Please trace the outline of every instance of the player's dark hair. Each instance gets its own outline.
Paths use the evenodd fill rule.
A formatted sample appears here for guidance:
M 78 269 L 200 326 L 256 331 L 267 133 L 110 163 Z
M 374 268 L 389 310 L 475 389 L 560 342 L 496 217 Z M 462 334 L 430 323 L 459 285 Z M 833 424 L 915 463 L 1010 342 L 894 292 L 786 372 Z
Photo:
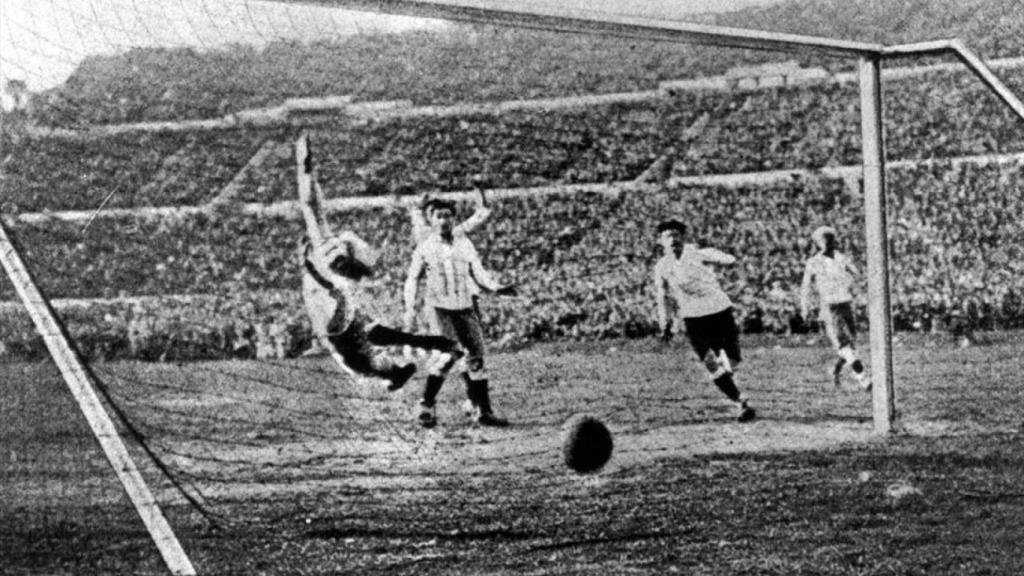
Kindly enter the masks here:
M 369 277 L 373 275 L 373 270 L 364 264 L 351 257 L 340 257 L 331 264 L 332 270 L 345 277 L 355 280 L 359 280 Z
M 423 209 L 426 214 L 438 210 L 445 209 L 450 210 L 454 213 L 456 210 L 456 203 L 450 200 L 439 198 L 429 198 L 424 204 Z
M 675 219 L 659 222 L 656 230 L 659 235 L 664 232 L 674 230 L 685 236 L 687 229 L 686 225 L 682 222 Z

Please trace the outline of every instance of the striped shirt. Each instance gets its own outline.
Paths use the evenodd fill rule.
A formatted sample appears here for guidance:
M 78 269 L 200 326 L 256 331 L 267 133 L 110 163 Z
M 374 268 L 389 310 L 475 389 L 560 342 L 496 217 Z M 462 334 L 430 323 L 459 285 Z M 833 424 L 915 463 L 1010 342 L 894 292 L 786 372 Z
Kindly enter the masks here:
M 461 223 L 454 226 L 452 233 L 454 237 L 465 237 L 485 222 L 491 214 L 491 210 L 485 207 L 478 207 L 471 216 Z M 412 228 L 412 236 L 415 244 L 419 244 L 431 234 L 432 230 L 421 210 L 413 207 L 410 211 L 410 217 Z M 480 288 L 474 281 L 470 286 L 471 293 L 475 295 L 480 293 Z
M 464 234 L 454 235 L 451 243 L 444 241 L 439 234 L 429 234 L 417 247 L 414 251 L 408 274 L 409 280 L 415 282 L 425 271 L 426 277 L 426 288 L 424 300 L 428 306 L 448 310 L 459 310 L 473 308 L 472 296 L 479 292 L 477 285 L 488 290 L 495 290 L 499 287 L 484 268 L 473 245 Z
M 696 318 L 718 313 L 732 306 L 732 302 L 721 287 L 714 271 L 704 264 L 709 263 L 731 264 L 736 261 L 734 257 L 712 248 L 701 249 L 692 244 L 686 244 L 678 258 L 672 253 L 666 254 L 656 264 L 654 270 L 655 289 L 660 321 L 663 327 L 668 322 L 668 295 L 674 300 L 678 315 L 683 318 Z
M 857 269 L 846 255 L 836 251 L 831 258 L 821 253 L 814 255 L 807 261 L 803 277 L 801 292 L 801 305 L 806 310 L 811 302 L 812 291 L 816 291 L 822 305 L 826 305 L 851 302 L 853 298 L 852 289 Z

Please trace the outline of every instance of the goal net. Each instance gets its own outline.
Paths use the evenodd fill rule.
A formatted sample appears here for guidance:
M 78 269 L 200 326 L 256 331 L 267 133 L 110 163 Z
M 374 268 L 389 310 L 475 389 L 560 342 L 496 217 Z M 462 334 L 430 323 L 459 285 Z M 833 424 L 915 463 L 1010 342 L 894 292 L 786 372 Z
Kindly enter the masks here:
M 854 87 L 838 82 L 751 90 L 654 93 L 624 101 L 575 101 L 504 110 L 468 106 L 414 113 L 355 114 L 310 128 L 332 227 L 356 232 L 382 253 L 378 274 L 359 296 L 369 313 L 392 327 L 402 324 L 402 284 L 414 245 L 412 222 L 424 191 L 456 201 L 459 221 L 480 209 L 481 189 L 492 214 L 472 238 L 486 265 L 520 294 L 481 301 L 495 406 L 514 423 L 507 431 L 479 428 L 465 415 L 462 379 L 452 375 L 439 396 L 439 429 L 424 431 L 415 423 L 424 371 L 398 392 L 388 393 L 379 379 L 352 377 L 314 342 L 300 292 L 302 222 L 295 204 L 294 127 L 229 126 L 86 136 L 35 135 L 12 142 L 8 176 L 23 214 L 10 218 L 10 230 L 97 394 L 153 497 L 188 550 L 196 550 L 212 572 L 281 571 L 314 553 L 324 573 L 339 565 L 367 571 L 459 560 L 459 543 L 488 539 L 537 559 L 586 542 L 626 553 L 632 538 L 656 538 L 672 517 L 641 518 L 622 503 L 607 504 L 610 478 L 642 493 L 652 469 L 666 492 L 708 478 L 666 468 L 657 456 L 739 451 L 723 422 L 734 420 L 729 406 L 701 385 L 707 376 L 682 348 L 657 350 L 650 272 L 658 252 L 653 231 L 660 220 L 677 217 L 691 224 L 693 241 L 733 252 L 741 262 L 721 275 L 743 333 L 807 340 L 809 326 L 797 317 L 796 292 L 815 226 L 834 225 L 855 260 L 863 261 L 863 197 L 857 177 L 836 169 L 859 161 Z M 160 556 L 110 463 L 11 282 L 0 282 L 3 387 L 0 510 L 4 564 L 22 573 L 161 572 Z M 1021 275 L 1005 274 L 999 265 L 1019 260 L 1021 205 L 1010 201 L 1022 178 L 1019 159 L 980 166 L 967 162 L 890 168 L 895 323 L 898 329 L 924 330 L 939 326 L 1010 327 L 1021 318 Z M 940 114 L 915 124 L 912 103 L 944 89 L 974 103 L 985 101 L 962 80 L 941 78 L 905 84 L 892 112 L 907 130 L 890 134 L 890 148 L 903 159 L 1022 152 L 1019 133 L 988 139 L 1009 117 L 987 110 L 962 121 Z M 577 476 L 561 462 L 562 423 L 576 412 L 591 412 L 611 425 L 618 450 L 603 475 Z M 780 420 L 865 422 L 868 405 L 825 400 L 809 406 L 791 399 L 771 406 Z M 958 141 L 921 142 L 926 129 L 965 135 Z M 772 437 L 745 438 L 744 450 L 767 447 Z M 512 555 L 493 564 L 495 569 L 524 570 Z M 88 187 L 49 166 L 96 178 Z M 768 361 L 757 375 L 779 385 Z M 811 392 L 818 384 L 784 383 Z

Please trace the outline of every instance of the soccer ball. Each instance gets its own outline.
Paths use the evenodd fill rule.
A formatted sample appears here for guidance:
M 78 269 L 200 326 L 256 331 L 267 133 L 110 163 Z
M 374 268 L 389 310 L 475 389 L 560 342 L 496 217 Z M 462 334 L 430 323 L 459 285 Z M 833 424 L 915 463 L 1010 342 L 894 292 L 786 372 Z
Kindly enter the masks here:
M 574 416 L 567 420 L 563 428 L 563 454 L 566 465 L 571 469 L 579 473 L 592 473 L 601 470 L 610 459 L 613 449 L 613 440 L 610 431 L 600 420 L 591 415 L 580 414 Z

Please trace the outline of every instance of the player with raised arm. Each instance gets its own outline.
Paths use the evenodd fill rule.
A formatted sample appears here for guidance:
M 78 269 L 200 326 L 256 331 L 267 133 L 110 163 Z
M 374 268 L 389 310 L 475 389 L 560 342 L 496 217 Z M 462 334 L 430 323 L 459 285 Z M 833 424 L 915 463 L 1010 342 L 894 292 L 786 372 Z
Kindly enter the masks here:
M 433 198 L 425 193 L 419 207 L 409 206 L 409 216 L 411 224 L 413 242 L 416 246 L 427 237 L 431 231 L 430 225 L 427 220 L 428 206 L 432 204 Z M 466 236 L 474 231 L 487 221 L 492 211 L 487 206 L 486 193 L 482 188 L 478 188 L 479 204 L 472 214 L 462 222 L 454 226 L 452 232 L 453 236 Z M 480 316 L 479 301 L 480 289 L 475 283 L 471 283 L 470 288 L 472 292 L 473 307 Z
M 810 317 L 811 305 L 815 292 L 820 303 L 819 315 L 828 337 L 839 357 L 831 371 L 836 388 L 840 386 L 843 367 L 849 363 L 854 378 L 862 389 L 869 390 L 871 385 L 863 364 L 854 350 L 856 331 L 852 305 L 854 281 L 859 272 L 848 256 L 838 250 L 838 241 L 835 229 L 829 226 L 821 226 L 812 232 L 812 240 L 819 251 L 806 262 L 801 289 L 800 308 L 802 317 L 806 320 Z
M 409 206 L 409 213 L 413 240 L 416 245 L 426 239 L 431 232 L 431 228 L 427 216 L 428 208 L 435 199 L 425 193 L 419 206 Z M 479 199 L 479 204 L 471 216 L 459 224 L 454 226 L 452 230 L 453 236 L 464 236 L 470 234 L 486 222 L 492 212 L 487 205 L 486 195 L 483 189 L 478 189 Z
M 512 295 L 515 289 L 498 284 L 482 264 L 474 246 L 464 233 L 457 233 L 453 220 L 455 212 L 455 203 L 441 199 L 430 199 L 423 210 L 431 230 L 418 244 L 413 254 L 404 289 L 405 315 L 405 329 L 412 330 L 415 322 L 421 277 L 425 277 L 424 304 L 432 332 L 458 341 L 466 353 L 467 370 L 463 373 L 468 398 L 475 410 L 475 421 L 481 426 L 508 426 L 508 421 L 494 414 L 489 391 L 489 383 L 484 367 L 484 344 L 482 323 L 473 299 L 480 289 L 497 294 Z M 436 425 L 436 398 L 445 380 L 445 375 L 428 376 L 420 406 L 419 422 L 427 428 Z
M 410 346 L 439 352 L 428 366 L 429 374 L 445 374 L 462 355 L 455 341 L 444 337 L 412 334 L 387 327 L 368 316 L 359 306 L 357 284 L 372 275 L 378 255 L 367 243 L 349 230 L 335 235 L 321 218 L 322 192 L 315 180 L 313 162 L 305 134 L 297 141 L 296 152 L 300 205 L 307 232 L 302 251 L 302 279 L 303 297 L 315 337 L 328 349 L 344 371 L 388 380 L 388 390 L 398 390 L 411 378 L 417 369 L 415 363 L 390 356 L 380 346 Z
M 671 340 L 674 328 L 672 316 L 669 312 L 670 303 L 674 303 L 677 310 L 676 315 L 682 320 L 691 345 L 703 363 L 716 387 L 737 406 L 739 422 L 754 420 L 756 413 L 736 386 L 734 379 L 734 368 L 741 360 L 737 327 L 733 315 L 732 302 L 722 289 L 714 272 L 707 264 L 731 265 L 737 260 L 732 256 L 714 248 L 698 248 L 695 244 L 684 243 L 687 229 L 685 224 L 677 220 L 667 220 L 657 226 L 658 239 L 665 253 L 655 266 L 653 277 L 659 324 L 663 340 Z

